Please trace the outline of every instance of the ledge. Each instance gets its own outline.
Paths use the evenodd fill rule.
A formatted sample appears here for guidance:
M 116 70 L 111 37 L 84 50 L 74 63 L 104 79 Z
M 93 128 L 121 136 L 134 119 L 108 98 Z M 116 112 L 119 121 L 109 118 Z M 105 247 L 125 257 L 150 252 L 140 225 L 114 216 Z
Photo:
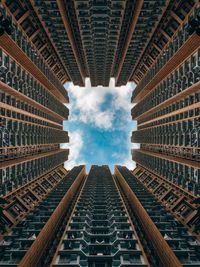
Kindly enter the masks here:
M 65 152 L 67 153 L 66 157 L 67 155 L 68 157 L 69 151 L 68 149 L 57 149 L 59 150 L 55 150 L 47 152 L 41 153 L 37 155 L 27 156 L 20 158 L 14 159 L 0 163 L 0 169 L 6 168 L 9 167 L 20 164 L 25 162 L 34 160 L 45 157 L 54 155 Z
M 159 83 L 173 71 L 179 66 L 197 49 L 198 49 L 200 41 L 200 36 L 198 36 L 195 32 L 194 34 L 190 36 L 187 40 L 177 51 L 169 60 L 143 89 L 137 90 L 137 86 L 133 93 L 132 100 L 133 103 L 136 103 L 140 101 Z M 144 77 L 141 81 L 140 83 L 146 78 Z
M 41 83 L 55 96 L 62 102 L 67 103 L 68 101 L 68 97 L 67 92 L 63 87 L 63 92 L 61 93 L 47 78 L 43 73 L 28 57 L 22 50 L 12 39 L 12 38 L 8 36 L 10 35 L 4 34 L 0 37 L 0 45 L 3 50 L 7 53 L 15 60 L 26 70 L 32 75 Z
M 160 153 L 150 152 L 142 149 L 138 149 L 137 152 L 143 154 L 162 159 L 174 162 L 180 164 L 195 168 L 200 169 L 200 163 L 195 161 L 179 158 L 172 156 L 165 155 Z M 136 149 L 132 149 L 132 153 L 134 151 L 136 151 Z M 136 162 L 138 161 L 134 159 Z M 138 164 L 140 164 L 139 161 Z

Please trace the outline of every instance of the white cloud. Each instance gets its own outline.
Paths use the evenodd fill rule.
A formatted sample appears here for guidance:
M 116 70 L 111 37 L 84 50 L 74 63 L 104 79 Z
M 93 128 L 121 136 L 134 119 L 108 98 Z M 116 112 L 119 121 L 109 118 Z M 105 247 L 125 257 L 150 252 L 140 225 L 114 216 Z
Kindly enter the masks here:
M 70 104 L 70 110 L 79 110 L 80 115 L 73 115 L 69 118 L 72 120 L 78 120 L 85 123 L 89 123 L 99 128 L 104 129 L 111 129 L 113 126 L 114 114 L 117 109 L 121 108 L 130 113 L 131 108 L 130 97 L 130 93 L 134 88 L 133 83 L 131 83 L 126 86 L 119 87 L 115 87 L 114 83 L 114 79 L 111 79 L 110 82 L 109 87 L 104 87 L 100 86 L 96 87 L 91 87 L 90 80 L 86 78 L 86 86 L 84 87 L 75 86 L 71 83 L 68 87 L 68 90 L 72 96 L 74 100 L 72 104 Z M 112 95 L 112 106 L 102 111 L 100 106 L 105 102 L 107 94 Z
M 124 159 L 124 162 L 123 160 L 121 164 L 120 162 L 120 165 L 125 166 L 129 169 L 131 170 L 135 169 L 136 165 L 136 162 L 133 161 L 131 155 L 131 154 L 130 152 L 128 157 Z
M 69 158 L 67 162 L 65 162 L 65 167 L 66 169 L 70 169 L 74 167 L 75 166 L 85 164 L 80 158 L 80 153 L 83 146 L 83 140 L 82 133 L 80 130 L 76 130 L 78 131 L 69 132 L 70 139 L 70 143 L 63 144 L 61 147 L 64 148 L 69 148 Z
M 68 106 L 70 110 L 70 121 L 82 122 L 88 124 L 92 124 L 92 125 L 105 131 L 106 130 L 114 129 L 113 122 L 116 115 L 119 109 L 126 111 L 119 115 L 123 116 L 118 122 L 117 129 L 123 131 L 127 128 L 125 124 L 131 122 L 131 117 L 130 112 L 133 105 L 130 100 L 131 93 L 135 87 L 134 83 L 130 83 L 125 86 L 119 87 L 114 87 L 114 79 L 111 79 L 109 87 L 104 87 L 100 86 L 96 87 L 91 87 L 89 79 L 86 79 L 86 87 L 81 87 L 75 86 L 71 83 L 67 85 L 67 89 L 71 97 L 71 102 Z M 81 155 L 84 157 L 82 153 L 83 144 L 85 136 L 83 136 L 83 132 L 79 129 L 78 131 L 69 132 L 70 139 L 70 143 L 65 145 L 65 147 L 70 149 L 69 160 L 65 164 L 66 169 L 70 169 L 76 165 L 85 164 L 81 159 Z M 120 165 L 124 165 L 131 169 L 134 169 L 136 165 L 133 159 L 132 161 L 130 148 L 138 148 L 137 144 L 130 144 L 130 136 L 127 141 L 127 146 L 125 145 L 124 149 L 128 151 L 127 153 L 119 154 L 114 152 L 112 155 Z M 106 100 L 107 95 L 111 96 L 111 103 L 107 108 L 105 104 L 103 111 L 101 108 L 102 105 Z M 121 136 L 110 141 L 117 146 L 121 144 Z M 133 123 L 134 131 L 136 127 L 136 123 Z M 101 158 L 99 152 L 97 157 Z
M 121 165 L 123 165 L 127 167 L 127 168 L 131 170 L 135 169 L 136 165 L 136 162 L 132 160 L 132 158 L 131 149 L 129 153 L 128 153 L 126 158 L 122 161 Z M 140 148 L 140 144 L 136 143 L 132 143 L 131 148 L 132 149 L 138 149 Z

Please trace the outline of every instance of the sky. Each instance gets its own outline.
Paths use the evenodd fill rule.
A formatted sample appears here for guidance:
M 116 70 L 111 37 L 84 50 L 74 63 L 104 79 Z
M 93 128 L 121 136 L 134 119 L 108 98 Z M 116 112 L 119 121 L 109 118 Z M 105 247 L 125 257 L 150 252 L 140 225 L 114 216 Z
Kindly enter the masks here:
M 110 166 L 112 173 L 115 164 L 126 165 L 128 168 L 133 169 L 135 165 L 131 158 L 131 148 L 138 147 L 130 142 L 131 132 L 136 129 L 136 121 L 132 121 L 131 116 L 131 107 L 132 109 L 131 98 L 132 92 L 135 87 L 135 83 L 129 83 L 125 86 L 119 87 L 114 87 L 114 79 L 111 79 L 109 87 L 104 87 L 100 86 L 96 87 L 91 87 L 90 80 L 86 78 L 86 83 L 85 87 L 74 86 L 72 83 L 68 83 L 64 86 L 68 91 L 70 103 L 66 105 L 69 109 L 70 114 L 68 121 L 64 121 L 64 130 L 68 131 L 70 139 L 70 143 L 62 145 L 63 148 L 70 148 L 69 160 L 65 164 L 66 169 L 70 169 L 76 165 L 85 164 L 88 172 L 92 164 L 102 165 L 105 164 Z

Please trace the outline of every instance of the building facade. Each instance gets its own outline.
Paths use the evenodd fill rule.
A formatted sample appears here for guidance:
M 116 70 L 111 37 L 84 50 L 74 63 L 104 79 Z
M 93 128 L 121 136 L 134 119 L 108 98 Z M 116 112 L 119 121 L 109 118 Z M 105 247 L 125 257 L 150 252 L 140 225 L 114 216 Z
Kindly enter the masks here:
M 156 198 L 164 204 L 179 220 L 193 231 L 199 231 L 199 225 L 199 214 L 193 198 L 200 195 L 200 163 L 199 158 L 200 136 L 200 104 L 199 100 L 200 92 L 199 88 L 200 72 L 200 33 L 199 29 L 200 25 L 200 11 L 199 2 L 185 1 L 181 6 L 174 3 L 172 6 L 168 6 L 166 15 L 159 23 L 151 40 L 141 56 L 135 69 L 132 75 L 137 82 L 137 86 L 133 92 L 132 98 L 132 102 L 137 104 L 132 108 L 132 117 L 138 121 L 138 129 L 132 133 L 132 142 L 141 144 L 140 149 L 132 150 L 132 158 L 137 164 L 134 174 Z
M 42 199 L 37 195 L 42 193 L 42 198 L 60 182 L 66 173 L 63 162 L 67 160 L 69 151 L 66 149 L 60 149 L 60 143 L 65 143 L 69 141 L 68 134 L 63 131 L 63 120 L 68 118 L 68 110 L 63 103 L 68 103 L 68 96 L 63 84 L 67 78 L 66 73 L 61 67 L 58 56 L 55 51 L 48 54 L 44 51 L 51 45 L 43 39 L 43 43 L 38 44 L 38 37 L 45 33 L 42 24 L 36 28 L 31 28 L 31 26 L 26 20 L 31 18 L 28 14 L 23 14 L 23 10 L 16 7 L 18 1 L 2 1 L 0 5 L 0 101 L 1 121 L 0 126 L 0 196 L 4 197 L 1 201 L 5 204 L 1 213 L 1 235 L 9 230 L 34 208 L 34 203 L 38 203 Z M 52 58 L 56 57 L 54 63 L 50 63 Z
M 149 190 L 138 177 L 125 167 L 116 165 L 114 175 L 110 173 L 109 166 L 92 166 L 87 176 L 84 166 L 75 167 L 67 173 L 63 170 L 56 171 L 51 177 L 37 184 L 33 184 L 32 190 L 36 198 L 31 202 L 34 207 L 20 220 L 13 225 L 9 234 L 4 234 L 0 244 L 0 266 L 17 266 L 21 267 L 50 266 L 72 266 L 95 267 L 130 266 L 164 266 L 168 267 L 195 266 L 200 266 L 200 244 L 198 240 L 198 235 L 177 219 L 177 216 L 158 200 L 154 193 Z M 29 206 L 28 195 L 21 200 L 24 208 Z M 14 213 L 14 209 L 6 211 L 10 214 Z M 11 201 L 7 196 L 6 201 Z M 54 187 L 48 186 L 54 183 Z M 21 216 L 25 215 L 21 210 Z

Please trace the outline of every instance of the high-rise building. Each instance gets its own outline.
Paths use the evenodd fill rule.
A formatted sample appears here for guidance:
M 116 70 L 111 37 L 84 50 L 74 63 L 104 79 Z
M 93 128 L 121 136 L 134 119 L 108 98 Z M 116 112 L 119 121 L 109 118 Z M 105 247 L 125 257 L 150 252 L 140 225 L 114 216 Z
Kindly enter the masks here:
M 41 200 L 38 194 L 42 194 L 42 198 L 62 179 L 66 172 L 63 162 L 67 160 L 69 151 L 66 149 L 60 149 L 60 143 L 66 143 L 69 139 L 67 133 L 63 131 L 63 120 L 68 119 L 68 110 L 63 103 L 68 103 L 68 95 L 62 84 L 68 79 L 66 73 L 62 66 L 58 54 L 45 34 L 42 25 L 29 23 L 33 14 L 28 11 L 24 14 L 23 6 L 18 5 L 18 1 L 2 1 L 0 5 L 0 96 L 1 103 L 0 108 L 1 116 L 0 121 L 0 196 L 6 196 L 6 200 L 9 204 L 4 209 L 1 215 L 2 232 L 7 231 L 33 209 L 35 203 Z
M 133 0 L 1 0 L 0 8 L 0 150 L 0 267 L 11 266 L 27 267 L 54 266 L 107 267 L 147 266 L 152 267 L 187 267 L 200 266 L 200 155 L 200 5 L 198 0 L 163 0 L 159 1 Z M 71 81 L 76 85 L 84 86 L 86 77 L 90 78 L 92 86 L 102 85 L 108 86 L 110 78 L 114 76 L 116 86 L 124 85 L 133 80 L 136 84 L 131 101 L 136 104 L 132 110 L 132 118 L 138 122 L 138 129 L 132 135 L 132 142 L 140 144 L 140 148 L 132 151 L 133 160 L 137 163 L 133 172 L 122 166 L 116 166 L 113 176 L 107 166 L 92 166 L 88 176 L 84 166 L 78 166 L 68 171 L 63 167 L 70 151 L 60 148 L 60 144 L 70 141 L 67 132 L 63 132 L 63 120 L 67 120 L 69 112 L 65 105 L 69 100 L 64 84 Z
M 200 92 L 199 88 L 200 82 L 200 12 L 199 1 L 185 1 L 180 5 L 174 3 L 167 8 L 166 14 L 159 23 L 152 38 L 149 42 L 147 47 L 139 57 L 138 64 L 134 70 L 132 76 L 137 81 L 137 85 L 133 93 L 132 102 L 137 104 L 132 108 L 132 117 L 138 121 L 138 129 L 132 133 L 132 142 L 140 143 L 140 149 L 132 150 L 132 154 L 133 160 L 137 162 L 137 167 L 134 171 L 135 175 L 146 187 L 150 191 L 183 223 L 193 230 L 199 222 L 199 214 L 196 209 L 196 205 L 191 203 L 193 196 L 200 196 L 200 159 L 199 155 L 200 137 Z
M 48 265 L 49 258 L 55 250 L 56 242 L 62 233 L 63 228 L 68 221 L 72 211 L 72 208 L 80 191 L 80 187 L 83 183 L 83 178 L 85 178 L 85 168 L 81 166 L 73 168 L 68 174 L 65 170 L 57 169 L 42 180 L 42 178 L 37 181 L 27 188 L 15 193 L 11 196 L 7 195 L 4 199 L 4 210 L 0 209 L 3 216 L 1 216 L 1 225 L 5 222 L 4 215 L 6 213 L 8 218 L 5 224 L 5 229 L 1 228 L 1 237 L 0 248 L 1 252 L 0 261 L 0 266 L 39 266 L 46 264 Z M 9 233 L 5 235 L 5 231 L 8 231 L 7 227 L 11 227 Z M 47 263 L 42 261 L 41 256 L 44 256 Z M 12 221 L 12 217 L 16 218 L 14 222 Z
M 22 209 L 29 205 L 28 197 L 23 196 L 21 210 L 18 205 L 18 211 L 23 219 L 12 226 L 11 230 L 0 243 L 0 267 L 11 266 L 28 267 L 43 266 L 83 266 L 92 267 L 133 266 L 164 266 L 168 267 L 195 266 L 200 266 L 199 244 L 196 234 L 188 231 L 188 227 L 183 224 L 150 192 L 134 174 L 125 167 L 116 166 L 114 176 L 107 166 L 93 166 L 87 176 L 84 166 L 78 166 L 67 173 L 61 172 L 51 178 L 58 181 L 52 189 L 48 187 L 47 180 L 41 184 L 33 186 L 34 195 L 38 200 L 31 201 L 33 207 L 25 217 Z M 13 208 L 8 211 L 9 215 L 17 211 Z M 10 201 L 9 197 L 4 200 Z

